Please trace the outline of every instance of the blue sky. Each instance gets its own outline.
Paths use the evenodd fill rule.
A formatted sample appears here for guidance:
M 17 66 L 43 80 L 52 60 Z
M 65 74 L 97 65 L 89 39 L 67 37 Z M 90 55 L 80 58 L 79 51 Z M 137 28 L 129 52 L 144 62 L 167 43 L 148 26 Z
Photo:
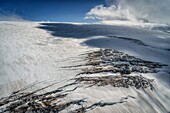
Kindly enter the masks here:
M 49 21 L 68 22 L 82 22 L 91 21 L 89 20 L 84 20 L 85 14 L 91 10 L 89 9 L 91 9 L 97 5 L 104 4 L 106 4 L 104 0 L 0 0 L 0 16 L 5 16 L 16 15 L 20 16 L 25 19 L 33 21 Z

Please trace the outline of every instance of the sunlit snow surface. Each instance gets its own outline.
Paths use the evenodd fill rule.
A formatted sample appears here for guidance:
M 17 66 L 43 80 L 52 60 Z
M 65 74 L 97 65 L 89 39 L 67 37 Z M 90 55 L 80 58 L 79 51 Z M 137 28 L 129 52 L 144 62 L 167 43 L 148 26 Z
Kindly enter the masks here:
M 150 30 L 139 28 L 134 28 L 122 26 L 91 25 L 73 24 L 47 23 L 43 24 L 30 22 L 0 22 L 0 98 L 8 95 L 12 92 L 22 88 L 33 83 L 43 82 L 28 90 L 31 90 L 50 84 L 51 82 L 58 81 L 58 84 L 46 90 L 51 90 L 57 87 L 64 85 L 68 79 L 74 78 L 77 73 L 81 72 L 81 70 L 63 69 L 64 66 L 76 65 L 85 62 L 80 59 L 80 54 L 100 48 L 110 48 L 147 60 L 169 65 L 163 68 L 162 68 L 160 72 L 155 74 L 141 74 L 145 77 L 155 79 L 154 84 L 156 90 L 152 91 L 148 89 L 144 90 L 137 90 L 133 87 L 129 88 L 119 88 L 108 86 L 100 87 L 80 88 L 73 92 L 69 96 L 65 97 L 69 99 L 85 98 L 88 103 L 92 104 L 96 102 L 117 102 L 122 98 L 131 95 L 137 99 L 129 98 L 126 103 L 118 104 L 112 106 L 100 107 L 88 112 L 99 113 L 162 113 L 166 113 L 170 112 L 170 72 L 170 34 L 159 30 L 160 29 Z M 139 40 L 137 42 L 131 39 Z M 72 108 L 68 108 L 65 112 Z M 143 43 L 138 43 L 140 41 Z

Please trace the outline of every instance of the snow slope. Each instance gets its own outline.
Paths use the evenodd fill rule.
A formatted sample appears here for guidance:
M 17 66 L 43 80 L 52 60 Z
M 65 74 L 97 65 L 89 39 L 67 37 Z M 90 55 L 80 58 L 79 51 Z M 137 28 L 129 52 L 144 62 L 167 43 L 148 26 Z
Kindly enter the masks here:
M 0 25 L 0 67 L 0 96 L 3 96 L 13 91 L 21 88 L 36 81 L 53 80 L 60 81 L 71 78 L 77 73 L 73 71 L 66 71 L 60 68 L 69 64 L 71 59 L 78 56 L 78 54 L 84 51 L 88 50 L 88 47 L 84 47 L 80 46 L 77 40 L 69 39 L 62 39 L 52 36 L 45 31 L 35 27 L 40 25 L 38 23 L 16 22 L 1 22 Z
M 62 35 L 60 34 L 56 34 L 57 31 L 54 25 L 54 29 L 40 29 L 41 24 L 37 23 L 29 22 L 0 22 L 0 92 L 0 97 L 2 97 L 10 94 L 10 93 L 30 84 L 37 82 L 46 81 L 42 83 L 44 84 L 36 85 L 30 90 L 41 87 L 53 81 L 57 81 L 60 82 L 49 90 L 51 90 L 62 85 L 66 83 L 68 79 L 72 78 L 78 73 L 82 70 L 76 70 L 64 69 L 60 67 L 80 64 L 85 61 L 78 61 L 80 60 L 78 56 L 83 53 L 90 50 L 94 50 L 100 48 L 110 48 L 125 52 L 126 53 L 146 60 L 150 60 L 163 63 L 170 65 L 170 51 L 166 50 L 170 48 L 170 34 L 158 31 L 142 30 L 144 29 L 122 27 L 114 26 L 113 29 L 107 31 L 108 28 L 103 28 L 104 32 L 100 32 L 100 26 L 99 28 L 94 25 L 87 28 L 82 25 L 75 25 L 80 27 L 80 31 L 77 30 L 65 35 L 65 34 L 70 32 L 62 28 L 64 30 Z M 152 91 L 148 89 L 142 90 L 137 90 L 133 87 L 129 88 L 121 88 L 108 86 L 100 87 L 80 88 L 70 94 L 66 97 L 67 99 L 80 98 L 85 98 L 89 105 L 98 102 L 116 102 L 129 95 L 136 98 L 128 98 L 125 103 L 120 104 L 116 104 L 112 106 L 98 107 L 88 112 L 97 113 L 159 113 L 166 113 L 170 112 L 170 84 L 168 84 L 170 80 L 169 70 L 169 66 L 166 66 L 160 73 L 152 74 L 141 74 L 145 77 L 155 79 L 154 84 L 156 90 Z M 80 32 L 89 34 L 92 36 L 84 37 L 84 35 L 75 34 L 81 37 L 74 37 L 74 32 L 78 33 Z M 146 46 L 127 39 L 126 38 L 134 39 L 142 41 Z M 65 112 L 73 107 L 69 107 Z M 85 31 L 81 31 L 82 27 Z M 119 38 L 124 36 L 124 39 Z M 110 36 L 117 36 L 115 37 L 108 37 Z M 96 28 L 99 31 L 95 31 Z M 100 74 L 99 76 L 104 76 Z M 96 36 L 92 35 L 95 34 Z

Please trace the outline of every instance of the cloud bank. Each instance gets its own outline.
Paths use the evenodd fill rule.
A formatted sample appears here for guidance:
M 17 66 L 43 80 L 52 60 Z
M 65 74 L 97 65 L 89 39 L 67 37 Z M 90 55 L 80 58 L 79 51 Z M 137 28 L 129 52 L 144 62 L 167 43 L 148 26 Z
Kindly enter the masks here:
M 106 7 L 102 5 L 99 5 L 97 6 L 90 10 L 91 11 L 86 14 L 86 19 L 90 18 L 91 19 L 107 20 L 132 20 L 136 21 L 136 17 L 132 14 L 128 11 L 130 10 L 123 9 L 119 7 L 117 7 L 114 5 L 112 5 L 108 7 Z
M 114 20 L 132 21 L 141 22 L 150 22 L 159 23 L 170 24 L 170 0 L 162 0 L 164 1 L 156 0 L 106 0 L 106 1 L 109 5 L 110 6 L 99 5 L 95 7 L 92 9 L 87 13 L 85 18 L 96 19 L 103 21 Z

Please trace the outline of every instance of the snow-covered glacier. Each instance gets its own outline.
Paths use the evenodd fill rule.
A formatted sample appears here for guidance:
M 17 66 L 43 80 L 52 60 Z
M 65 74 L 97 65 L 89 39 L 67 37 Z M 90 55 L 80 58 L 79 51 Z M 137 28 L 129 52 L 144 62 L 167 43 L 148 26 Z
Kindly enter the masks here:
M 51 86 L 35 93 L 39 94 L 43 94 L 50 91 L 53 91 L 57 88 L 62 87 L 62 90 L 66 88 L 66 96 L 58 101 L 56 102 L 65 101 L 63 102 L 71 101 L 72 103 L 60 111 L 66 113 L 71 111 L 72 112 L 79 107 L 85 110 L 82 112 L 97 113 L 169 113 L 170 111 L 169 105 L 170 105 L 170 33 L 157 28 L 148 29 L 136 27 L 112 25 L 90 24 L 60 23 L 49 23 L 27 22 L 8 22 L 2 21 L 0 24 L 0 98 L 0 112 L 10 111 L 5 107 L 10 105 L 13 101 L 8 102 L 3 99 L 8 99 L 12 93 L 16 91 L 31 92 L 49 85 Z M 78 74 L 82 72 L 82 65 L 87 63 L 83 56 L 86 53 L 101 50 L 107 48 L 114 50 L 115 53 L 119 53 L 140 60 L 139 66 L 144 65 L 150 69 L 147 73 L 141 72 L 137 72 L 135 71 L 125 75 L 130 76 L 134 76 L 139 75 L 153 80 L 154 91 L 148 88 L 141 88 L 137 89 L 134 87 L 114 87 L 111 85 L 105 85 L 100 87 L 96 85 L 88 87 L 86 84 L 78 84 L 70 85 L 72 79 Z M 101 77 L 111 75 L 120 77 L 121 73 L 105 72 L 107 73 L 84 74 L 88 77 Z M 74 104 L 73 100 L 81 100 L 81 99 L 85 100 L 80 104 Z M 154 66 L 158 64 L 163 65 L 163 66 L 153 67 L 149 66 L 152 61 Z M 117 61 L 116 64 L 124 63 L 124 61 Z M 151 69 L 156 70 L 156 72 L 150 73 Z M 66 87 L 68 83 L 70 86 Z M 40 101 L 39 99 L 34 102 Z M 144 64 L 145 62 L 149 64 Z

